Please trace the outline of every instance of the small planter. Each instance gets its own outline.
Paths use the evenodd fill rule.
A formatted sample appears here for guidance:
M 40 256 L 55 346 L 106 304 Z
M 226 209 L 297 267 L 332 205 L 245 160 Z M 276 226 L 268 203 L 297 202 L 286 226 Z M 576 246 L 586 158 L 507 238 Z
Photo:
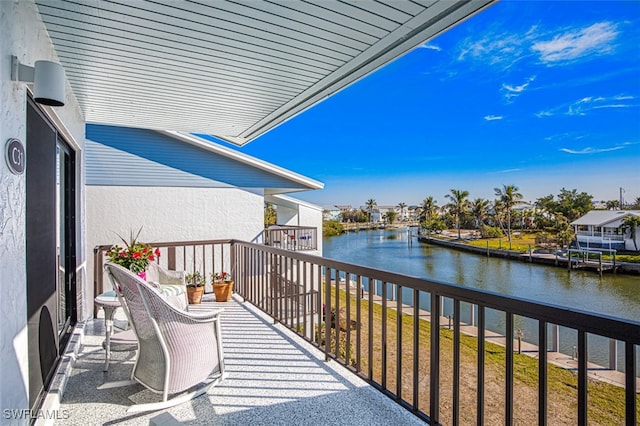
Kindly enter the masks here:
M 217 302 L 225 302 L 231 299 L 231 297 L 233 290 L 234 281 L 228 281 L 224 282 L 213 282 L 213 289 L 215 294 L 215 298 Z
M 202 298 L 204 291 L 204 286 L 192 287 L 194 286 L 187 286 L 187 293 L 188 303 L 191 304 L 200 304 L 202 300 Z

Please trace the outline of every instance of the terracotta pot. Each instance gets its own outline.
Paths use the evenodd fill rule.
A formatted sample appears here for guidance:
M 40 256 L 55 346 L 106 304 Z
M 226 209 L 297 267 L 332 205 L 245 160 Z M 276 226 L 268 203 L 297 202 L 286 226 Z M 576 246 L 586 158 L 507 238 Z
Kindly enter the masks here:
M 226 282 L 214 282 L 213 285 L 216 301 L 221 302 L 225 302 L 231 299 L 231 293 L 232 295 L 234 281 L 230 281 Z
M 187 286 L 186 290 L 187 290 L 188 303 L 191 304 L 200 304 L 201 302 L 204 291 L 204 286 L 197 287 L 193 287 Z

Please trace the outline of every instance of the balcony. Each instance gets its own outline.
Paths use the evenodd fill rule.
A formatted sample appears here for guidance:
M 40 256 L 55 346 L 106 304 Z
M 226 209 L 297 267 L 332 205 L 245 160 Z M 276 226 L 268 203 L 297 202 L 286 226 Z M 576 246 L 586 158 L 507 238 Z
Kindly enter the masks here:
M 275 225 L 269 227 L 266 231 L 266 243 L 271 246 L 293 251 L 310 251 L 317 250 L 317 228 L 304 226 L 289 226 Z
M 61 426 L 107 424 L 149 425 L 150 421 L 167 426 L 177 424 L 231 424 L 236 425 L 317 424 L 336 423 L 353 425 L 392 424 L 423 424 L 419 419 L 367 385 L 366 381 L 352 374 L 334 362 L 325 362 L 324 353 L 298 337 L 282 325 L 274 324 L 272 319 L 247 303 L 239 303 L 236 295 L 233 301 L 211 305 L 224 308 L 222 318 L 226 365 L 228 376 L 220 385 L 211 389 L 208 394 L 168 410 L 128 416 L 125 410 L 136 401 L 158 401 L 159 397 L 139 385 L 113 389 L 96 390 L 104 381 L 127 380 L 133 367 L 133 352 L 114 352 L 108 373 L 102 373 L 104 353 L 101 345 L 104 335 L 102 318 L 91 320 L 84 327 L 84 344 L 73 374 L 69 379 L 59 414 Z
M 585 240 L 589 239 L 589 241 L 605 242 L 605 243 L 610 241 L 615 242 L 620 242 L 624 241 L 624 236 L 619 234 L 610 233 L 606 233 L 586 231 L 577 231 L 575 236 L 582 237 L 587 237 Z
M 245 302 L 225 304 L 224 340 L 231 377 L 207 396 L 170 410 L 168 414 L 181 421 L 248 422 L 269 424 L 281 422 L 342 423 L 409 423 L 422 420 L 435 424 L 537 424 L 636 423 L 638 418 L 637 347 L 640 343 L 640 323 L 553 306 L 468 288 L 421 279 L 266 246 L 232 240 L 154 244 L 162 249 L 165 266 L 188 270 L 230 270 L 235 277 L 238 301 L 241 296 Z M 104 413 L 115 424 L 127 407 L 145 396 L 139 386 L 128 393 L 106 394 L 93 391 L 104 379 L 100 371 L 102 352 L 97 338 L 86 344 L 74 376 L 70 380 L 62 407 L 72 413 Z M 591 365 L 587 342 L 594 335 L 612 340 L 609 367 Z M 525 318 L 538 323 L 537 345 L 527 344 L 519 354 L 515 324 Z M 571 330 L 577 335 L 574 355 L 562 357 L 557 351 L 558 330 Z M 504 334 L 485 330 L 487 315 L 500 315 L 504 320 Z M 114 381 L 123 378 L 131 369 L 125 363 L 113 366 Z M 103 247 L 96 248 L 96 264 L 100 270 Z M 443 317 L 444 304 L 452 306 L 453 316 Z M 102 291 L 102 274 L 96 274 L 96 291 Z M 623 347 L 623 365 L 617 365 L 618 347 Z M 611 401 L 602 405 L 602 392 L 604 387 Z M 430 310 L 413 309 L 425 300 Z M 87 324 L 87 331 L 95 330 L 101 322 Z M 618 386 L 611 386 L 595 379 L 602 378 Z M 385 405 L 375 399 L 386 395 Z M 553 363 L 564 363 L 566 368 L 556 368 Z M 140 417 L 148 421 L 154 413 Z

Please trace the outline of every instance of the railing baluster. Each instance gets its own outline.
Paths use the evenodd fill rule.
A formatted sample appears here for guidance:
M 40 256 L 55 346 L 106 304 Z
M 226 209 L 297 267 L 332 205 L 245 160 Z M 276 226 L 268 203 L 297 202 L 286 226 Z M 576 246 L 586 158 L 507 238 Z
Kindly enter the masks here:
M 440 297 L 438 293 L 431 292 L 431 309 L 430 318 L 431 324 L 430 371 L 430 409 L 429 416 L 431 420 L 431 424 L 439 424 L 439 378 L 440 340 L 439 319 L 440 321 Z
M 420 340 L 420 314 L 419 310 L 420 302 L 420 291 L 414 288 L 413 291 L 414 311 L 413 320 L 413 351 L 414 355 L 413 362 L 413 408 L 416 412 L 419 408 L 419 374 L 420 370 L 419 366 Z
M 381 353 L 382 371 L 381 384 L 383 389 L 387 391 L 387 282 L 383 280 L 382 285 L 382 304 L 381 341 Z
M 307 262 L 302 262 L 303 267 L 302 284 L 302 290 L 303 292 L 302 297 L 303 321 L 303 328 L 305 337 L 309 337 L 307 326 L 307 317 L 308 313 L 307 302 L 308 304 L 307 295 L 311 293 L 309 292 L 308 287 L 307 269 L 308 265 Z
M 176 270 L 176 248 L 173 246 L 167 248 L 167 268 L 171 270 Z
M 335 341 L 335 351 L 336 359 L 340 361 L 340 329 L 339 325 L 340 309 L 340 299 L 339 295 L 340 293 L 339 289 L 340 287 L 340 270 L 336 269 L 335 272 L 335 309 L 331 311 L 331 316 Z M 335 315 L 332 313 L 335 312 Z
M 325 276 L 324 280 L 325 284 L 325 303 L 323 315 L 324 316 L 325 342 L 325 360 L 328 361 L 329 359 L 331 336 L 331 268 L 326 267 L 325 272 Z
M 346 285 L 345 287 L 346 291 L 345 303 L 346 313 L 346 330 L 345 334 L 346 340 L 346 365 L 350 367 L 351 341 L 351 286 L 350 273 L 345 273 L 346 277 L 345 279 Z
M 587 372 L 587 336 L 585 330 L 578 330 L 578 424 L 583 425 L 587 425 Z
M 453 356 L 453 425 L 459 425 L 460 419 L 459 420 L 460 405 L 459 401 L 460 389 L 460 338 L 461 340 L 460 331 L 460 300 L 454 299 L 453 313 L 454 319 Z
M 538 341 L 539 339 L 538 370 L 538 426 L 547 426 L 547 390 L 548 386 L 547 371 L 547 348 L 548 344 L 547 339 L 547 322 L 540 320 L 539 323 Z
M 396 355 L 396 400 L 402 400 L 402 358 L 403 350 L 402 343 L 403 345 L 402 334 L 403 330 L 402 323 L 402 287 L 397 284 L 393 284 L 396 285 L 397 300 L 396 305 L 397 312 L 396 331 L 397 339 L 396 346 L 397 344 Z
M 356 280 L 357 284 L 356 301 L 356 370 L 359 374 L 361 371 L 361 347 L 362 343 L 361 336 L 361 330 L 362 326 L 361 322 L 362 318 L 361 313 L 361 306 L 363 293 L 362 292 L 362 276 L 358 275 Z
M 484 374 L 485 352 L 485 307 L 481 305 L 478 305 L 478 319 L 477 334 L 478 356 L 477 360 L 478 364 L 477 369 L 477 420 L 476 424 L 480 426 L 484 424 Z
M 509 425 L 513 424 L 513 385 L 514 377 L 513 379 L 514 365 L 514 317 L 512 312 L 506 312 L 506 334 L 505 332 L 506 344 L 505 371 L 505 424 Z
M 369 380 L 373 382 L 373 347 L 374 349 L 373 340 L 373 305 L 374 301 L 373 294 L 373 287 L 375 284 L 374 280 L 370 277 L 368 277 L 369 288 L 368 297 L 369 302 L 368 309 L 368 373 L 367 375 Z
M 627 425 L 635 425 L 637 420 L 636 417 L 637 406 L 636 393 L 637 392 L 636 385 L 636 352 L 634 344 L 627 342 L 625 344 L 625 421 Z

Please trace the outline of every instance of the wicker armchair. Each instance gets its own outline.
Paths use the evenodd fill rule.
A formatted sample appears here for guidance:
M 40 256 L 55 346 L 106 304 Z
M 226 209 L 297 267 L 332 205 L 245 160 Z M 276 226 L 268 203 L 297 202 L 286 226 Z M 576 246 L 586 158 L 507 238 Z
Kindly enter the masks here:
M 224 359 L 222 346 L 219 315 L 223 310 L 195 313 L 181 310 L 165 300 L 162 293 L 128 270 L 118 265 L 108 264 L 104 267 L 113 285 L 121 290 L 125 308 L 139 343 L 139 351 L 130 381 L 105 383 L 101 389 L 122 386 L 137 382 L 157 393 L 162 393 L 163 397 L 162 402 L 136 405 L 129 408 L 127 412 L 131 413 L 164 409 L 187 401 L 203 394 L 222 380 L 224 373 Z M 185 392 L 169 400 L 167 396 Z

